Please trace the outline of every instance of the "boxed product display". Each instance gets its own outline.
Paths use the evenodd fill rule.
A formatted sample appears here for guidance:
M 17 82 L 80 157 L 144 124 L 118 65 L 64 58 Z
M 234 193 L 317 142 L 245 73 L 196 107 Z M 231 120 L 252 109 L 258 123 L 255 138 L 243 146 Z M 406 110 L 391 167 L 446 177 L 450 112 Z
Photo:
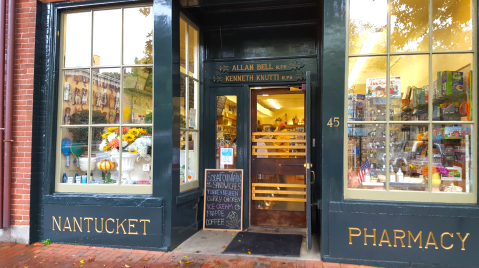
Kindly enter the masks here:
M 445 127 L 444 130 L 444 139 L 461 139 L 462 127 L 454 126 L 450 126 L 452 127 Z
M 462 179 L 462 168 L 460 167 L 445 167 L 447 168 L 449 172 L 447 175 L 441 174 L 441 180 L 444 181 L 461 181 Z
M 440 81 L 440 83 L 437 88 L 439 92 L 441 93 L 436 96 L 443 96 L 455 94 L 460 94 L 464 93 L 463 77 L 463 73 L 461 72 L 449 71 L 441 71 L 443 72 L 438 72 L 438 81 Z

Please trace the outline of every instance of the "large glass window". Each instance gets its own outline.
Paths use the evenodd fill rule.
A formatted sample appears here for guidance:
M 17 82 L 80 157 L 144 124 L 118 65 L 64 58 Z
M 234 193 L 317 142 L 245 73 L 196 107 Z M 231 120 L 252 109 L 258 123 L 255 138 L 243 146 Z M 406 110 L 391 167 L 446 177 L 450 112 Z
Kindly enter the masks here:
M 199 32 L 198 27 L 182 15 L 180 19 L 180 107 L 180 125 L 181 129 L 180 136 L 180 192 L 182 192 L 199 187 L 198 172 L 199 134 L 199 71 L 198 64 Z
M 141 194 L 151 194 L 152 173 L 153 77 L 152 53 L 153 17 L 151 4 L 141 6 L 129 6 L 98 10 L 85 10 L 62 14 L 61 35 L 61 55 L 59 80 L 56 167 L 56 192 L 130 193 Z
M 473 92 L 478 92 L 475 85 L 476 75 L 473 71 L 476 65 L 475 17 L 473 13 L 475 2 L 468 0 L 349 0 L 349 23 L 345 114 L 347 118 L 345 142 L 345 198 L 455 203 L 475 203 L 477 199 L 474 186 L 477 180 L 475 153 L 477 147 L 474 143 L 477 139 L 477 124 L 473 115 L 477 102 Z

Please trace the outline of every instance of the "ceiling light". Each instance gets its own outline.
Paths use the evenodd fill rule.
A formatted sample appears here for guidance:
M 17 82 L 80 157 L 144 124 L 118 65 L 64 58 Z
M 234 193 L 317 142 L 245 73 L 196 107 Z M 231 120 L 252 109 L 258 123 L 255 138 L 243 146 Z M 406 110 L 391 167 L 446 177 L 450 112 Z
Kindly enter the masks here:
M 269 94 L 263 94 L 263 96 L 269 96 Z
M 358 57 L 350 74 L 348 80 L 348 88 L 351 88 L 358 76 L 365 63 L 368 58 L 369 57 Z M 369 33 L 369 34 L 361 50 L 360 54 L 366 54 L 371 53 L 371 52 L 376 44 L 382 33 L 383 32 L 377 32 L 375 33 Z
M 272 99 L 267 99 L 270 103 L 270 104 L 274 106 L 275 109 L 280 109 L 281 107 Z

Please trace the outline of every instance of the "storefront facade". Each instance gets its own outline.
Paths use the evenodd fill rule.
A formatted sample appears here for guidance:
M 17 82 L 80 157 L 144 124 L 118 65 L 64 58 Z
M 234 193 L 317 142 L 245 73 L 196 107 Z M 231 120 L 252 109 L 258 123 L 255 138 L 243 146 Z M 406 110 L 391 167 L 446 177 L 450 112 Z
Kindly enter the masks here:
M 32 131 L 32 162 L 30 209 L 30 242 L 50 239 L 55 242 L 171 251 L 203 227 L 205 169 L 238 169 L 243 171 L 243 228 L 267 226 L 302 229 L 309 242 L 318 240 L 323 261 L 384 266 L 476 267 L 477 233 L 477 152 L 476 93 L 477 29 L 476 2 L 463 0 L 437 2 L 433 0 L 413 1 L 152 1 L 45 1 L 37 5 L 33 114 L 39 119 Z M 225 166 L 218 158 L 220 148 L 234 148 L 233 161 Z M 262 134 L 275 129 L 285 132 Z

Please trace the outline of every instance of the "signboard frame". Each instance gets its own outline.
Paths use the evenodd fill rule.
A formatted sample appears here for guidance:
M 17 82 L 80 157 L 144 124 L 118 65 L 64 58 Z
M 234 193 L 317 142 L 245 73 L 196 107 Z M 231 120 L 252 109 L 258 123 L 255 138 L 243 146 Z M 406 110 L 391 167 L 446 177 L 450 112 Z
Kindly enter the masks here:
M 205 169 L 204 184 L 204 196 L 203 223 L 203 230 L 222 231 L 243 231 L 243 206 L 244 202 L 243 198 L 244 186 L 244 173 L 243 169 Z M 240 221 L 240 229 L 224 229 L 208 228 L 204 225 L 206 225 L 206 221 L 207 206 L 206 208 L 207 202 L 207 179 L 208 179 L 207 175 L 208 171 L 221 171 L 225 172 L 236 171 L 240 171 L 241 173 L 241 196 L 240 194 L 241 200 Z

